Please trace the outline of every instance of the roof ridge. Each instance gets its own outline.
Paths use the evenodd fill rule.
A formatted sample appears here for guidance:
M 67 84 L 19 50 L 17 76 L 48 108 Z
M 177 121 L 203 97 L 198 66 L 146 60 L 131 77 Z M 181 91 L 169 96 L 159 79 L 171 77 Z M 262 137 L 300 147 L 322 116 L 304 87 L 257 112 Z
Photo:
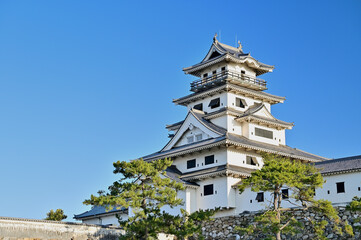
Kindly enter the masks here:
M 361 155 L 357 155 L 355 156 L 345 157 L 341 158 L 331 159 L 316 163 L 318 164 L 316 165 L 323 164 L 327 164 L 336 162 L 349 161 L 357 160 L 361 159 Z

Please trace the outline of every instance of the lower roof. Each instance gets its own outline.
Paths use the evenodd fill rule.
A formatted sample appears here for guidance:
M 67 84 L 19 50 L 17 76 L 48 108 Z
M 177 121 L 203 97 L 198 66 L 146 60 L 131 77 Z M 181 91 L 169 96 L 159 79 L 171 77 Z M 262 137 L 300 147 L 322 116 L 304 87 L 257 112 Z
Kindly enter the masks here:
M 257 151 L 271 153 L 276 154 L 287 157 L 306 161 L 313 162 L 323 161 L 329 159 L 319 156 L 303 151 L 299 149 L 290 147 L 286 145 L 274 145 L 251 140 L 243 136 L 238 135 L 234 134 L 227 133 L 217 138 L 212 138 L 197 142 L 180 146 L 164 151 L 160 151 L 143 157 L 143 160 L 150 161 L 162 158 L 170 157 L 174 157 L 202 150 L 209 149 L 213 147 L 220 146 L 232 146 L 240 147 Z
M 361 155 L 357 155 L 359 156 L 354 156 L 335 159 L 325 161 L 316 163 L 315 162 L 315 166 L 320 169 L 321 174 L 326 175 L 340 174 L 341 173 L 352 172 L 361 171 Z
M 74 219 L 82 219 L 86 218 L 99 216 L 103 215 L 107 215 L 111 213 L 119 213 L 127 211 L 127 209 L 123 207 L 113 207 L 111 210 L 107 211 L 105 206 L 92 206 L 94 207 L 90 210 L 80 214 L 76 215 L 74 215 Z

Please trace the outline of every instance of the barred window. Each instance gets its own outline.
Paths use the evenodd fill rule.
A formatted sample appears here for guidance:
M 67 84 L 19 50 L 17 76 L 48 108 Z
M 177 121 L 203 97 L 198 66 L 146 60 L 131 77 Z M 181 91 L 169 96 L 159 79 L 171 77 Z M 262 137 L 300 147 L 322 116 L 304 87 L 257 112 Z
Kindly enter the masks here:
M 196 139 L 196 141 L 201 141 L 202 139 L 202 134 L 197 134 L 199 135 L 195 135 Z
M 255 135 L 258 136 L 266 138 L 273 139 L 273 132 L 271 131 L 259 128 L 256 127 L 255 130 Z

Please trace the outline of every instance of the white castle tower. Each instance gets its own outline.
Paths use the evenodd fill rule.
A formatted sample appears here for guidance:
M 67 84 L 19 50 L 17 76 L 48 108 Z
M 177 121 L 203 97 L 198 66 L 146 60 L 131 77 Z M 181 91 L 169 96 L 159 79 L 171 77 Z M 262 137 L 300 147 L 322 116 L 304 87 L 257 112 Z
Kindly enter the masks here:
M 266 81 L 257 77 L 272 71 L 275 67 L 261 63 L 248 54 L 243 52 L 241 44 L 236 48 L 220 43 L 215 36 L 211 47 L 204 59 L 199 63 L 183 69 L 185 73 L 200 78 L 191 83 L 192 94 L 173 100 L 175 104 L 187 107 L 188 113 L 184 120 L 167 126 L 166 128 L 171 131 L 170 140 L 162 150 L 142 158 L 147 162 L 161 158 L 171 158 L 174 165 L 167 170 L 168 176 L 185 184 L 186 190 L 178 195 L 186 202 L 184 207 L 189 213 L 201 209 L 208 209 L 219 207 L 224 211 L 219 211 L 218 216 L 238 214 L 246 210 L 251 211 L 262 208 L 261 204 L 267 196 L 251 192 L 239 195 L 236 186 L 242 179 L 250 176 L 251 172 L 263 166 L 263 162 L 260 154 L 263 152 L 272 153 L 306 162 L 317 162 L 327 159 L 290 147 L 286 145 L 285 130 L 292 129 L 293 124 L 279 120 L 271 114 L 271 105 L 279 103 L 283 103 L 285 98 L 264 92 L 267 88 Z

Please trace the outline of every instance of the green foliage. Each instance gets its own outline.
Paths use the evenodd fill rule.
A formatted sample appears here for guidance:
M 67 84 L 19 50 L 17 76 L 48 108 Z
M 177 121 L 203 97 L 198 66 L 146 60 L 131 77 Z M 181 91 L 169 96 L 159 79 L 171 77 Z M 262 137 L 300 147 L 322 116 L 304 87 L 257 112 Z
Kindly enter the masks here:
M 253 172 L 249 178 L 243 180 L 239 188 L 241 194 L 246 188 L 250 187 L 252 191 L 259 192 L 259 191 L 270 192 L 272 196 L 272 201 L 270 201 L 267 210 L 255 218 L 255 224 L 250 226 L 236 228 L 240 231 L 251 233 L 263 233 L 269 239 L 281 239 L 281 233 L 284 234 L 294 235 L 302 230 L 302 223 L 297 220 L 293 213 L 296 211 L 301 211 L 305 219 L 311 222 L 319 239 L 324 239 L 324 228 L 328 225 L 328 221 L 324 220 L 317 220 L 314 218 L 317 214 L 333 223 L 333 230 L 339 234 L 342 234 L 342 227 L 349 235 L 353 234 L 348 224 L 340 220 L 338 214 L 329 201 L 323 200 L 314 200 L 314 192 L 316 188 L 322 187 L 324 181 L 320 173 L 313 165 L 287 159 L 276 155 L 263 154 L 264 163 L 263 169 Z M 288 199 L 282 199 L 282 188 L 288 188 L 292 193 Z M 287 202 L 294 206 L 291 208 L 284 208 L 281 202 Z
M 111 185 L 108 193 L 100 192 L 99 196 L 91 195 L 90 199 L 84 201 L 85 204 L 106 206 L 108 210 L 115 206 L 121 206 L 130 209 L 134 215 L 124 222 L 121 218 L 119 222 L 126 232 L 120 239 L 156 239 L 158 233 L 173 234 L 181 238 L 185 238 L 201 232 L 200 227 L 195 223 L 197 221 L 209 219 L 215 212 L 210 210 L 197 212 L 189 215 L 183 210 L 181 215 L 173 216 L 159 209 L 167 205 L 172 208 L 183 204 L 182 199 L 177 198 L 177 192 L 185 189 L 183 185 L 167 177 L 165 171 L 173 162 L 169 159 L 158 160 L 150 162 L 146 162 L 140 159 L 129 162 L 119 161 L 114 163 L 114 174 L 120 174 L 120 179 Z
M 45 220 L 59 221 L 63 221 L 62 220 L 67 218 L 67 216 L 65 215 L 63 210 L 62 209 L 58 209 L 55 211 L 51 209 L 47 214 L 47 218 L 46 216 Z
M 354 198 L 353 196 L 352 202 L 351 202 L 346 206 L 346 210 L 348 210 L 352 212 L 359 213 L 360 215 L 361 211 L 361 197 L 359 197 L 355 196 Z M 354 220 L 355 223 L 360 222 L 361 222 L 361 217 L 359 217 L 355 219 Z M 358 226 L 354 227 L 360 230 L 361 228 L 360 226 Z

